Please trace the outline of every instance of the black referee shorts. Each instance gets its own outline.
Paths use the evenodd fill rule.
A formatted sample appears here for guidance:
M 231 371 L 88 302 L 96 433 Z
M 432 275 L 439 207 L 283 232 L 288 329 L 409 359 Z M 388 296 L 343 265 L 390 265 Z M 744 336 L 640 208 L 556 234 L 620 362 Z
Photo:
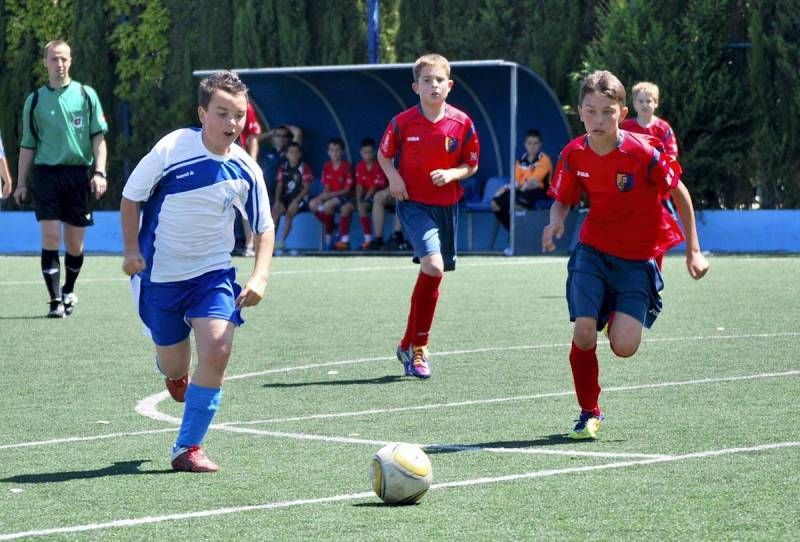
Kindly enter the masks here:
M 86 166 L 58 166 L 35 165 L 33 189 L 34 208 L 37 221 L 48 220 L 57 220 L 78 227 L 84 227 L 93 225 L 92 211 L 90 205 L 91 186 L 90 169 Z

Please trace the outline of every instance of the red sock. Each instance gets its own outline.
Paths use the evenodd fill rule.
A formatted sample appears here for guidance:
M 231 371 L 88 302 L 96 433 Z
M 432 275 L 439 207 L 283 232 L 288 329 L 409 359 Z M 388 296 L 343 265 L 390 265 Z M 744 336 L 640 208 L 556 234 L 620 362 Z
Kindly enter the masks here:
M 334 229 L 334 217 L 332 214 L 322 213 L 322 221 L 324 225 L 325 233 L 329 235 L 333 233 Z
M 420 272 L 412 296 L 412 302 L 414 305 L 414 334 L 410 342 L 415 346 L 426 346 L 428 343 L 428 337 L 432 324 L 439 295 L 439 288 L 444 276 L 433 276 Z
M 600 415 L 600 410 L 598 402 L 601 389 L 599 382 L 599 368 L 596 353 L 596 346 L 590 350 L 580 350 L 573 341 L 569 358 L 578 402 L 583 411 L 589 411 L 596 415 Z
M 360 219 L 361 228 L 364 235 L 371 235 L 372 233 L 371 222 L 370 217 L 365 216 L 361 216 Z
M 345 217 L 340 217 L 339 232 L 340 236 L 349 235 L 350 225 L 350 220 L 351 220 L 349 216 Z

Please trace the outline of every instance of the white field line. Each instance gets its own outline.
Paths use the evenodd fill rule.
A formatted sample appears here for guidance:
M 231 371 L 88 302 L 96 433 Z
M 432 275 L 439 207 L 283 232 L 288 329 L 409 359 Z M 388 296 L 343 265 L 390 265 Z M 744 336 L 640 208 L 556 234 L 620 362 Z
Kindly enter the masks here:
M 256 425 L 324 419 L 363 416 L 379 414 L 469 406 L 531 400 L 574 395 L 573 390 L 558 392 L 471 400 L 443 403 L 429 403 L 429 404 L 333 413 L 255 420 L 240 422 L 227 422 L 215 426 L 222 429 L 228 426 L 235 425 Z M 614 386 L 603 388 L 603 392 L 625 391 L 715 383 L 777 377 L 795 376 L 800 375 L 800 370 L 791 370 L 782 372 L 722 377 L 622 386 Z M 162 414 L 155 409 L 155 412 L 139 410 L 137 404 L 137 412 L 145 416 L 157 419 Z
M 418 269 L 411 263 L 403 265 L 369 266 L 344 268 L 318 269 L 274 270 L 270 272 L 270 276 L 285 276 L 319 274 L 332 274 L 357 273 L 377 271 L 406 271 L 413 272 Z M 498 261 L 478 262 L 471 263 L 459 262 L 458 269 L 467 268 L 493 267 L 508 266 L 527 266 L 542 265 L 565 262 L 565 258 L 532 257 L 528 258 L 498 259 Z M 130 278 L 124 277 L 111 277 L 81 278 L 80 283 L 87 283 L 129 282 Z M 27 280 L 23 281 L 0 281 L 0 286 L 37 285 L 41 284 L 41 280 Z
M 431 404 L 347 412 L 311 415 L 295 417 L 212 424 L 212 429 L 244 434 L 325 442 L 382 446 L 389 442 L 383 441 L 283 431 L 265 430 L 241 427 L 247 425 L 349 417 L 422 410 L 428 410 L 531 400 L 551 397 L 570 396 L 575 392 L 569 391 L 550 393 Z M 570 450 L 560 450 L 541 448 L 505 448 L 450 445 L 419 444 L 426 447 L 460 450 L 472 450 L 496 453 L 522 453 L 538 455 L 550 455 L 598 457 L 658 458 L 671 457 L 663 454 L 646 454 L 615 452 L 593 452 Z M 785 372 L 710 378 L 625 386 L 609 387 L 604 390 L 608 392 L 672 387 L 729 382 L 800 375 L 800 370 L 790 370 Z M 138 402 L 135 408 L 136 412 L 148 418 L 177 425 L 181 423 L 181 419 L 160 412 L 157 407 L 160 402 L 168 397 L 167 392 L 159 392 Z
M 226 376 L 226 380 L 235 380 L 265 375 L 329 367 L 380 361 L 391 361 L 397 359 L 393 356 L 380 356 L 382 357 L 359 358 L 329 362 L 324 362 L 270 369 L 259 371 Z M 757 338 L 800 337 L 800 332 L 768 332 L 737 335 L 719 335 L 697 336 L 650 338 L 643 339 L 643 344 L 691 341 L 752 339 Z M 553 343 L 549 344 L 500 346 L 495 346 L 461 350 L 446 351 L 433 353 L 436 358 L 442 357 L 493 352 L 529 350 L 570 347 L 572 343 Z M 608 340 L 599 340 L 597 344 L 608 344 Z
M 176 432 L 178 427 L 169 427 L 160 429 L 129 432 L 121 432 L 98 435 L 79 437 L 68 437 L 37 441 L 0 445 L 0 450 L 41 446 L 79 442 L 84 442 L 135 436 L 163 433 Z
M 239 427 L 250 422 L 237 423 L 233 422 L 226 424 L 212 424 L 210 429 L 221 430 L 236 433 L 270 437 L 344 444 L 355 444 L 379 447 L 386 446 L 390 441 L 373 440 L 351 437 L 344 437 L 292 432 L 267 430 Z M 518 453 L 538 455 L 555 455 L 575 457 L 579 456 L 588 457 L 613 458 L 629 457 L 664 457 L 663 455 L 604 452 L 597 452 L 527 448 L 500 448 L 473 446 L 428 444 L 420 443 L 417 445 L 427 448 L 454 450 L 469 450 L 499 453 Z M 181 422 L 180 418 L 168 415 L 157 410 L 158 403 L 168 397 L 168 392 L 160 392 L 144 399 L 136 404 L 136 412 L 144 416 L 178 426 Z
M 0 541 L 13 540 L 28 537 L 40 537 L 58 534 L 75 533 L 136 526 L 198 518 L 216 517 L 254 511 L 265 511 L 300 506 L 334 503 L 375 498 L 374 493 L 369 491 L 327 497 L 291 500 L 253 505 L 228 507 L 155 516 L 148 516 L 97 523 L 23 531 L 12 533 L 0 534 Z M 698 452 L 674 456 L 615 462 L 605 464 L 557 469 L 549 469 L 509 475 L 462 480 L 433 484 L 430 489 L 435 490 L 501 483 L 571 474 L 606 470 L 717 457 L 725 455 L 762 452 L 796 447 L 800 446 L 800 442 L 794 441 Z
M 215 429 L 232 431 L 234 426 L 267 424 L 311 420 L 363 416 L 419 410 L 430 410 L 440 408 L 449 408 L 506 402 L 532 400 L 552 397 L 571 396 L 574 392 L 570 390 L 558 392 L 442 403 L 335 413 L 316 414 L 312 415 L 213 424 Z M 765 378 L 795 376 L 800 375 L 800 370 L 791 370 L 783 372 L 711 378 L 678 382 L 671 382 L 611 387 L 603 389 L 606 393 L 616 391 L 631 391 L 663 387 L 693 385 Z M 0 450 L 99 440 L 172 432 L 175 428 L 160 429 L 118 433 L 111 433 L 92 436 L 55 438 L 46 440 L 8 444 L 0 444 Z M 166 422 L 174 425 L 180 423 L 179 419 L 160 412 L 156 406 L 168 397 L 168 393 L 163 391 L 140 400 L 135 407 L 136 412 L 153 420 Z M 319 439 L 333 437 L 315 436 Z M 246 375 L 238 375 L 240 379 Z M 253 376 L 263 373 L 254 373 Z M 229 376 L 228 380 L 235 379 Z

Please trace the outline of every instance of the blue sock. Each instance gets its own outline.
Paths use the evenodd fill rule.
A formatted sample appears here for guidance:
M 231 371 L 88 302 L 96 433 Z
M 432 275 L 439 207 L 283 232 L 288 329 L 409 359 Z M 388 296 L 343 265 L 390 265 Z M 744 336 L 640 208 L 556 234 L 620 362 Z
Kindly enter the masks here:
M 210 388 L 197 385 L 190 382 L 185 395 L 185 407 L 182 422 L 173 452 L 181 447 L 187 448 L 201 444 L 218 409 L 222 394 L 222 388 Z

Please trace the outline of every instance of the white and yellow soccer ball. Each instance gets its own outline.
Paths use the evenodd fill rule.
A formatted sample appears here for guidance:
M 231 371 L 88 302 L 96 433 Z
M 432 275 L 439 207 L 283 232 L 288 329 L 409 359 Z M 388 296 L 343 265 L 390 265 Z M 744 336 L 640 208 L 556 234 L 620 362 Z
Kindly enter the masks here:
M 421 448 L 415 445 L 406 443 L 391 443 L 382 448 L 372 457 L 371 468 L 372 484 L 375 492 L 386 504 L 401 505 L 413 504 L 419 501 L 430 487 L 432 480 L 432 466 L 429 458 Z

